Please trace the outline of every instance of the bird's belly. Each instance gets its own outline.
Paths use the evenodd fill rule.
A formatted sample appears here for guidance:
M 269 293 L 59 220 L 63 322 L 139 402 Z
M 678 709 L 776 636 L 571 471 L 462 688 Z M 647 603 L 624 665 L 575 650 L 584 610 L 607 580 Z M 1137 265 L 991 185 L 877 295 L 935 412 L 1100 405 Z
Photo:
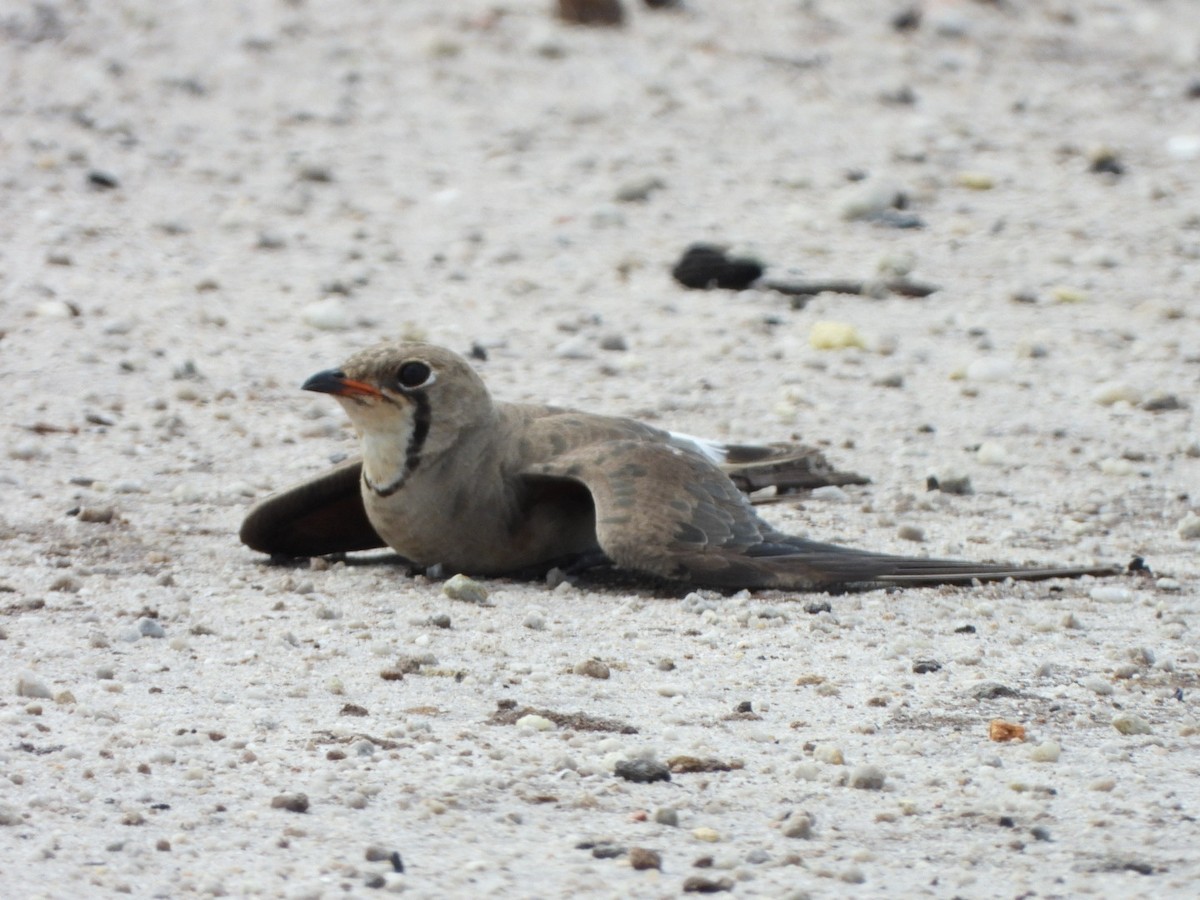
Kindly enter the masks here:
M 552 518 L 540 515 L 527 516 L 515 521 L 510 516 L 497 516 L 478 510 L 455 513 L 446 503 L 421 503 L 400 494 L 384 499 L 365 490 L 364 503 L 370 523 L 392 549 L 418 566 L 442 565 L 448 573 L 499 575 L 598 550 L 591 516 L 563 516 L 559 510 Z

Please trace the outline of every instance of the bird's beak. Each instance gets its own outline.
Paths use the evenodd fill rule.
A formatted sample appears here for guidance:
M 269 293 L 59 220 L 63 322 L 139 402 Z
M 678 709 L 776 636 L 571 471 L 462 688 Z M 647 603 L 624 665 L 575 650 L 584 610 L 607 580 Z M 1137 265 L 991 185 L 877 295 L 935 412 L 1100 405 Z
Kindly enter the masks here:
M 306 380 L 302 386 L 303 390 L 326 393 L 337 396 L 352 397 L 367 396 L 379 398 L 383 394 L 375 387 L 364 382 L 348 379 L 340 370 L 326 370 L 317 373 Z

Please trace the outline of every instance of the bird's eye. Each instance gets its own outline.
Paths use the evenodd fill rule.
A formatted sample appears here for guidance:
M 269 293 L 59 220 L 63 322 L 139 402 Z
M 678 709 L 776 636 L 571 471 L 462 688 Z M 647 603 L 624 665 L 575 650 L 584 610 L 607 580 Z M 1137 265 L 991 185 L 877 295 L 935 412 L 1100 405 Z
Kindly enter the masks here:
M 426 363 L 418 361 L 410 361 L 401 365 L 396 375 L 396 379 L 401 388 L 413 389 L 426 384 L 432 380 L 432 371 Z

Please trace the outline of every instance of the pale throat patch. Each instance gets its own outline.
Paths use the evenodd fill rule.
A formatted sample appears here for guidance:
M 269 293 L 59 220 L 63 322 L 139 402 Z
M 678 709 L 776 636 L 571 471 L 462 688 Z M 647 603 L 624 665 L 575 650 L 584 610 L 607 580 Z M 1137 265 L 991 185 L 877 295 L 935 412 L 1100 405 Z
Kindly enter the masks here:
M 394 407 L 387 425 L 395 427 L 369 429 L 359 426 L 363 459 L 364 473 L 370 485 L 377 490 L 385 490 L 403 480 L 408 474 L 407 450 L 415 427 L 413 409 L 404 409 L 402 416 L 396 416 Z

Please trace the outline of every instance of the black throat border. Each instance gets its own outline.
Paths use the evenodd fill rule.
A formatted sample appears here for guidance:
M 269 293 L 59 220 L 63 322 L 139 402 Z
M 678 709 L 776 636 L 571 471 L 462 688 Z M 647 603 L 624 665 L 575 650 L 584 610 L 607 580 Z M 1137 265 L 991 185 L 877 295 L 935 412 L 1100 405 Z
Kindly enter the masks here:
M 413 427 L 405 452 L 405 465 L 401 476 L 392 483 L 381 488 L 371 483 L 367 477 L 365 467 L 362 474 L 364 482 L 371 491 L 381 498 L 390 497 L 403 487 L 412 473 L 420 464 L 422 451 L 427 438 L 431 419 L 431 410 L 428 398 L 424 393 L 414 392 L 407 395 L 414 404 Z

